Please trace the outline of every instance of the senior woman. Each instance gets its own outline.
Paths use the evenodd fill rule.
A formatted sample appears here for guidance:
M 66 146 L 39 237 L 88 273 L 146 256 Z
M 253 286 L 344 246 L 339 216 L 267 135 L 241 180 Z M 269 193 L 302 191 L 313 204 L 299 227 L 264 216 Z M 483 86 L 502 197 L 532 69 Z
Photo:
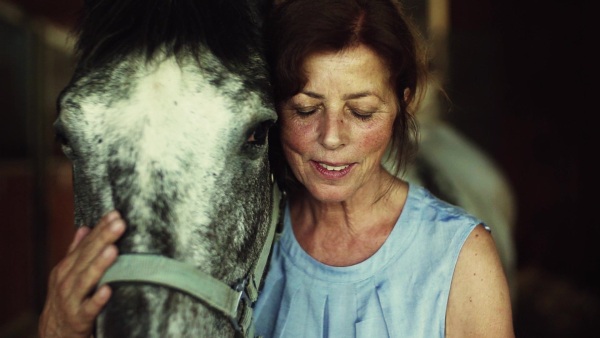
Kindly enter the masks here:
M 399 179 L 397 175 L 408 159 L 415 129 L 413 112 L 425 80 L 424 63 L 420 55 L 415 31 L 397 3 L 389 0 L 289 0 L 274 9 L 269 24 L 270 63 L 273 67 L 276 103 L 278 108 L 280 140 L 272 143 L 282 147 L 276 154 L 283 154 L 279 174 L 290 197 L 285 209 L 283 236 L 275 245 L 269 272 L 255 311 L 256 332 L 266 337 L 513 337 L 511 306 L 507 282 L 491 235 L 482 222 L 458 208 L 435 198 L 427 190 Z M 396 172 L 390 173 L 381 164 L 389 146 L 396 163 Z
M 508 286 L 492 237 L 482 222 L 459 208 L 439 200 L 422 187 L 405 182 L 397 177 L 411 156 L 411 142 L 417 137 L 413 114 L 425 80 L 425 67 L 412 26 L 395 0 L 289 0 L 275 7 L 267 26 L 270 63 L 272 67 L 279 118 L 277 128 L 271 132 L 273 153 L 281 185 L 287 192 L 282 236 L 274 246 L 267 276 L 254 312 L 257 334 L 267 337 L 514 337 Z M 111 296 L 107 285 L 88 296 L 58 297 L 51 282 L 48 301 L 40 322 L 41 336 L 52 331 L 60 336 L 89 336 L 95 318 Z M 92 232 L 87 227 L 78 230 L 71 248 L 85 257 L 87 251 L 102 252 L 94 266 L 103 271 L 114 261 L 116 253 L 110 245 L 123 233 L 125 224 L 114 212 L 102 219 Z M 385 155 L 397 162 L 392 173 L 386 170 L 382 164 Z M 79 245 L 86 236 L 90 237 L 84 249 Z

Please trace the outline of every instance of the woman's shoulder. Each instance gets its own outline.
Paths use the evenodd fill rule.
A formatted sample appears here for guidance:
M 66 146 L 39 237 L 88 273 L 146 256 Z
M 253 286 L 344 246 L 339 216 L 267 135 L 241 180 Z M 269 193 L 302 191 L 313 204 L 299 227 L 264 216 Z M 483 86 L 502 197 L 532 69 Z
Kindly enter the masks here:
M 409 183 L 409 193 L 405 207 L 413 216 L 418 215 L 430 221 L 437 221 L 447 223 L 468 223 L 474 226 L 483 222 L 478 218 L 468 212 L 463 208 L 457 205 L 452 204 L 436 196 L 426 188 L 417 184 Z
M 452 281 L 448 303 L 446 331 L 447 335 L 466 337 L 514 337 L 510 296 L 507 280 L 493 239 L 490 232 L 478 225 L 469 235 L 462 248 L 457 262 Z

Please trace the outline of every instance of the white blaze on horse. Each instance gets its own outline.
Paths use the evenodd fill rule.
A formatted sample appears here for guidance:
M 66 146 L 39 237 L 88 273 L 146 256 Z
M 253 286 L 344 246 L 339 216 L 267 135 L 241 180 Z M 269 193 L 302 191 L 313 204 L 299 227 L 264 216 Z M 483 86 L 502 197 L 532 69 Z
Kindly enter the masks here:
M 261 6 L 251 1 L 157 1 L 135 0 L 95 1 L 86 1 L 76 44 L 78 62 L 73 78 L 58 99 L 59 116 L 55 123 L 56 132 L 73 167 L 76 225 L 93 224 L 110 209 L 118 209 L 128 224 L 126 233 L 118 243 L 121 263 L 108 280 L 113 286 L 113 296 L 97 322 L 97 337 L 232 337 L 236 331 L 248 331 L 251 311 L 246 296 L 255 299 L 260 276 L 250 278 L 255 268 L 268 236 L 269 227 L 277 217 L 279 204 L 269 166 L 267 131 L 276 118 L 270 96 L 270 84 L 261 46 Z

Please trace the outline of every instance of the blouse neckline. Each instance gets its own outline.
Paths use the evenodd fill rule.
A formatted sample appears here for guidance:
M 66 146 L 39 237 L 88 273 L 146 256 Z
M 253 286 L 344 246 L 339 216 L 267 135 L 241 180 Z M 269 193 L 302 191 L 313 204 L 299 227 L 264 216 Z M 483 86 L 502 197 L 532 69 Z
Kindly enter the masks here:
M 305 271 L 305 273 L 312 278 L 330 283 L 335 282 L 354 282 L 366 279 L 381 271 L 403 253 L 406 247 L 405 242 L 411 238 L 416 227 L 409 227 L 409 221 L 413 215 L 418 203 L 415 203 L 417 191 L 409 182 L 407 198 L 402 211 L 392 230 L 382 245 L 372 256 L 361 262 L 353 265 L 340 267 L 328 265 L 318 261 L 311 256 L 301 247 L 294 234 L 292 227 L 289 204 L 286 204 L 284 214 L 284 227 L 283 234 L 280 240 L 284 254 L 290 259 L 294 266 Z

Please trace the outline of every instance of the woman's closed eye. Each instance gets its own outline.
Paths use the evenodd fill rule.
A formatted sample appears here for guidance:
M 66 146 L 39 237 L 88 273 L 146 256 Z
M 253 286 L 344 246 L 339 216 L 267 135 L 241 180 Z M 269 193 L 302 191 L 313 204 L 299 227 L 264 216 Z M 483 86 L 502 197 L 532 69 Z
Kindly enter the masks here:
M 316 112 L 319 108 L 319 106 L 294 106 L 292 107 L 296 114 L 297 114 L 301 116 L 308 116 Z
M 374 113 L 372 112 L 367 112 L 359 110 L 353 109 L 351 109 L 352 115 L 356 117 L 361 120 L 368 120 L 372 118 Z

